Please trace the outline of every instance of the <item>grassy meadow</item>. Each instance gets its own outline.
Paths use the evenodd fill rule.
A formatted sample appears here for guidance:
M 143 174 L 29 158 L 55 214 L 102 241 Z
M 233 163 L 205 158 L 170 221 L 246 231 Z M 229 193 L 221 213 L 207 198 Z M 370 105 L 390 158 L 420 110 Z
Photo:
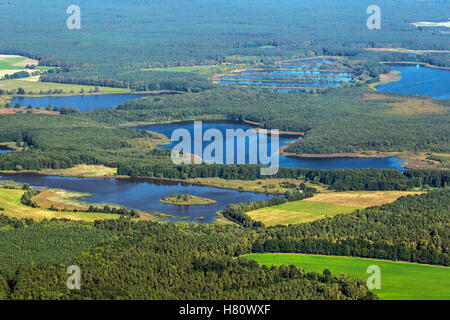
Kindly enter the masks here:
M 74 220 L 92 221 L 106 219 L 115 219 L 119 218 L 119 215 L 113 214 L 76 212 L 54 211 L 38 208 L 34 208 L 22 204 L 20 200 L 25 191 L 21 189 L 8 189 L 0 187 L 0 214 L 4 214 L 16 218 L 30 218 L 34 220 L 39 221 L 46 219 L 58 218 L 59 219 L 64 218 Z
M 22 66 L 16 65 L 26 60 L 26 58 L 24 57 L 6 57 L 1 59 L 0 60 L 0 70 L 23 70 L 24 68 L 24 66 Z
M 351 277 L 360 278 L 366 280 L 371 274 L 366 273 L 367 267 L 373 265 L 379 266 L 381 273 L 381 289 L 373 289 L 372 291 L 384 300 L 408 300 L 423 299 L 428 300 L 437 299 L 439 300 L 450 299 L 450 268 L 446 267 L 434 266 L 392 261 L 349 257 L 324 256 L 296 254 L 250 254 L 245 257 L 256 261 L 260 264 L 269 266 L 274 265 L 294 265 L 303 269 L 307 272 L 315 272 L 322 273 L 324 269 L 329 269 L 333 275 L 344 273 Z

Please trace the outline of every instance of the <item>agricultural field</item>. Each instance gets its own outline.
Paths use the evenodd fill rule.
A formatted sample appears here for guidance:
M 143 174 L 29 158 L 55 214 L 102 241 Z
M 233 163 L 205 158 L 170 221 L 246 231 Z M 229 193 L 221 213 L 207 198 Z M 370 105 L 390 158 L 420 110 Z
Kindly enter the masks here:
M 305 270 L 305 272 L 315 272 L 322 273 L 324 269 L 329 269 L 334 276 L 343 273 L 349 276 L 366 280 L 371 275 L 366 273 L 367 267 L 374 265 L 379 266 L 381 273 L 381 289 L 373 289 L 372 291 L 380 298 L 384 300 L 411 300 L 415 299 L 424 300 L 438 299 L 439 300 L 450 299 L 450 268 L 444 267 L 392 261 L 349 257 L 324 256 L 295 254 L 250 254 L 245 257 L 256 261 L 260 264 L 269 266 L 294 265 Z
M 328 217 L 332 217 L 339 214 L 346 214 L 362 207 L 338 205 L 328 203 L 308 201 L 300 200 L 302 201 L 295 201 L 276 206 L 264 208 L 248 212 L 247 213 L 253 220 L 262 222 L 265 226 L 284 225 L 303 223 L 309 222 Z
M 91 221 L 107 219 L 116 219 L 120 216 L 115 214 L 95 213 L 88 213 L 80 212 L 76 213 L 72 212 L 64 212 L 66 211 L 59 212 L 38 208 L 34 208 L 22 204 L 20 200 L 26 190 L 18 189 L 8 189 L 0 187 L 0 206 L 3 210 L 0 211 L 1 214 L 5 214 L 12 217 L 19 218 L 30 218 L 37 221 L 40 221 L 44 219 L 53 219 L 51 218 L 78 220 Z
M 302 201 L 329 203 L 335 205 L 352 206 L 361 208 L 365 208 L 375 206 L 380 206 L 384 204 L 391 203 L 403 196 L 422 194 L 422 192 L 416 191 L 349 191 L 347 192 L 326 192 L 320 193 L 311 198 L 306 199 Z
M 49 90 L 63 90 L 63 92 L 67 94 L 74 93 L 78 93 L 82 90 L 86 93 L 90 91 L 94 91 L 96 87 L 87 85 L 67 84 L 47 82 L 41 82 L 36 79 L 33 81 L 22 79 L 15 79 L 11 80 L 0 80 L 0 89 L 6 90 L 10 91 L 15 89 L 22 88 L 28 93 L 32 92 L 33 94 L 37 94 L 41 91 L 46 92 Z M 131 89 L 120 88 L 104 87 L 98 86 L 98 93 L 124 93 L 131 92 Z
M 32 59 L 16 55 L 4 55 L 0 54 L 0 79 L 6 75 L 10 75 L 21 71 L 25 71 L 31 73 L 35 71 L 52 69 L 54 67 L 37 66 L 39 61 Z M 26 69 L 27 64 L 29 66 L 33 65 L 36 68 L 32 69 Z
M 247 213 L 253 220 L 260 221 L 266 226 L 283 225 L 304 223 L 335 216 L 339 214 L 347 214 L 359 209 L 390 203 L 402 196 L 418 194 L 421 192 L 385 191 L 363 191 L 359 192 L 326 192 L 320 193 L 313 197 L 304 200 L 291 202 L 276 206 L 264 208 L 248 212 Z
M 24 67 L 28 65 L 32 65 L 37 66 L 39 61 L 21 56 L 15 55 L 4 55 L 0 54 L 0 70 L 11 69 L 11 70 L 16 69 L 24 69 Z

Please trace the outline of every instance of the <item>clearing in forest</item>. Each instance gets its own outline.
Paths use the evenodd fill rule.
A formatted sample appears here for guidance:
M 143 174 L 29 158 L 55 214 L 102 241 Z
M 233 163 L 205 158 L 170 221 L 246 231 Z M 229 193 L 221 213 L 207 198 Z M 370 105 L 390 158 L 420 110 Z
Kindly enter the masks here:
M 283 265 L 294 265 L 305 270 L 305 272 L 315 272 L 322 273 L 324 269 L 329 269 L 334 276 L 343 273 L 351 277 L 367 280 L 371 274 L 367 274 L 367 267 L 374 265 L 380 267 L 381 277 L 381 289 L 373 289 L 372 292 L 376 294 L 379 298 L 387 300 L 411 300 L 415 299 L 422 300 L 434 299 L 439 300 L 446 300 L 450 299 L 450 268 L 446 267 L 417 264 L 415 263 L 399 262 L 352 257 L 323 256 L 317 255 L 289 254 L 251 254 L 244 257 L 257 261 L 260 264 L 269 266 L 274 265 L 278 266 Z

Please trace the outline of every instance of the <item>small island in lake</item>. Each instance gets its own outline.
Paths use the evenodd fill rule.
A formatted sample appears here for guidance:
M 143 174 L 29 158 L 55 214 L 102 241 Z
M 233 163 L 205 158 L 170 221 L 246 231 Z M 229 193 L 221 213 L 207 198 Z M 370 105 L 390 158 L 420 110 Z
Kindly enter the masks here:
M 211 199 L 190 195 L 182 194 L 178 195 L 172 195 L 161 199 L 160 201 L 163 203 L 177 205 L 203 205 L 212 204 L 216 203 L 216 201 Z

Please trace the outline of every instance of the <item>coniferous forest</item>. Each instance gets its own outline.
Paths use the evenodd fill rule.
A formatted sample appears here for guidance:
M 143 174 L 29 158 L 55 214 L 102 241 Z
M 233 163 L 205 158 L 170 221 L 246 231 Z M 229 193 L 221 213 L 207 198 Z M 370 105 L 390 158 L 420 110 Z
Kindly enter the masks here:
M 448 30 L 449 1 L 422 0 L 376 1 L 381 10 L 381 28 L 371 29 L 366 23 L 372 2 L 357 0 L 228 0 L 147 0 L 69 1 L 0 0 L 0 300 L 380 300 L 376 290 L 362 277 L 349 275 L 356 264 L 348 263 L 346 273 L 334 272 L 333 265 L 320 265 L 318 270 L 307 264 L 260 264 L 247 255 L 280 253 L 290 255 L 339 257 L 351 261 L 386 261 L 412 268 L 428 267 L 445 274 L 450 266 L 450 106 L 448 80 L 422 79 L 420 72 L 450 72 L 450 40 Z M 195 120 L 258 127 L 258 131 L 276 129 L 292 139 L 276 153 L 297 160 L 349 160 L 345 167 L 281 166 L 274 176 L 262 175 L 260 164 L 176 164 L 171 157 L 171 150 L 163 148 L 170 138 L 141 128 L 154 124 L 184 125 Z M 163 211 L 171 204 L 151 200 L 151 190 L 167 190 L 169 186 L 185 190 L 171 197 L 200 197 L 193 191 L 195 187 L 234 196 L 240 200 L 224 202 L 220 210 L 210 209 L 222 200 L 202 196 L 212 203 L 177 206 L 179 215 Z M 38 177 L 49 183 L 59 179 L 72 179 L 72 186 L 99 180 L 113 182 L 102 190 L 79 191 L 17 182 L 22 178 Z M 397 170 L 393 166 L 357 166 L 361 158 L 398 160 Z M 68 266 L 75 266 L 82 271 L 81 288 L 72 289 L 68 283 Z M 80 9 L 81 27 L 69 29 L 70 6 Z M 393 297 L 398 299 L 408 277 L 408 272 L 397 275 Z M 395 91 L 413 82 L 420 89 L 430 88 L 430 93 Z M 154 213 L 137 207 L 153 201 L 161 206 Z M 270 220 L 285 214 L 287 222 L 266 224 L 260 215 Z M 212 220 L 193 214 L 209 208 Z M 422 280 L 444 288 L 448 283 L 434 283 L 432 276 Z M 382 280 L 393 276 L 390 270 L 382 270 Z M 122 187 L 121 199 L 110 195 Z M 96 104 L 104 100 L 112 102 L 106 108 Z M 410 67 L 409 71 L 398 71 L 397 66 Z M 138 191 L 146 195 L 133 202 Z M 130 206 L 120 204 L 119 200 L 129 200 Z M 305 217 L 301 223 L 288 218 Z M 126 102 L 115 101 L 126 94 Z M 144 189 L 153 182 L 156 189 Z M 92 97 L 91 105 L 81 105 Z M 394 89 L 379 89 L 390 84 Z

